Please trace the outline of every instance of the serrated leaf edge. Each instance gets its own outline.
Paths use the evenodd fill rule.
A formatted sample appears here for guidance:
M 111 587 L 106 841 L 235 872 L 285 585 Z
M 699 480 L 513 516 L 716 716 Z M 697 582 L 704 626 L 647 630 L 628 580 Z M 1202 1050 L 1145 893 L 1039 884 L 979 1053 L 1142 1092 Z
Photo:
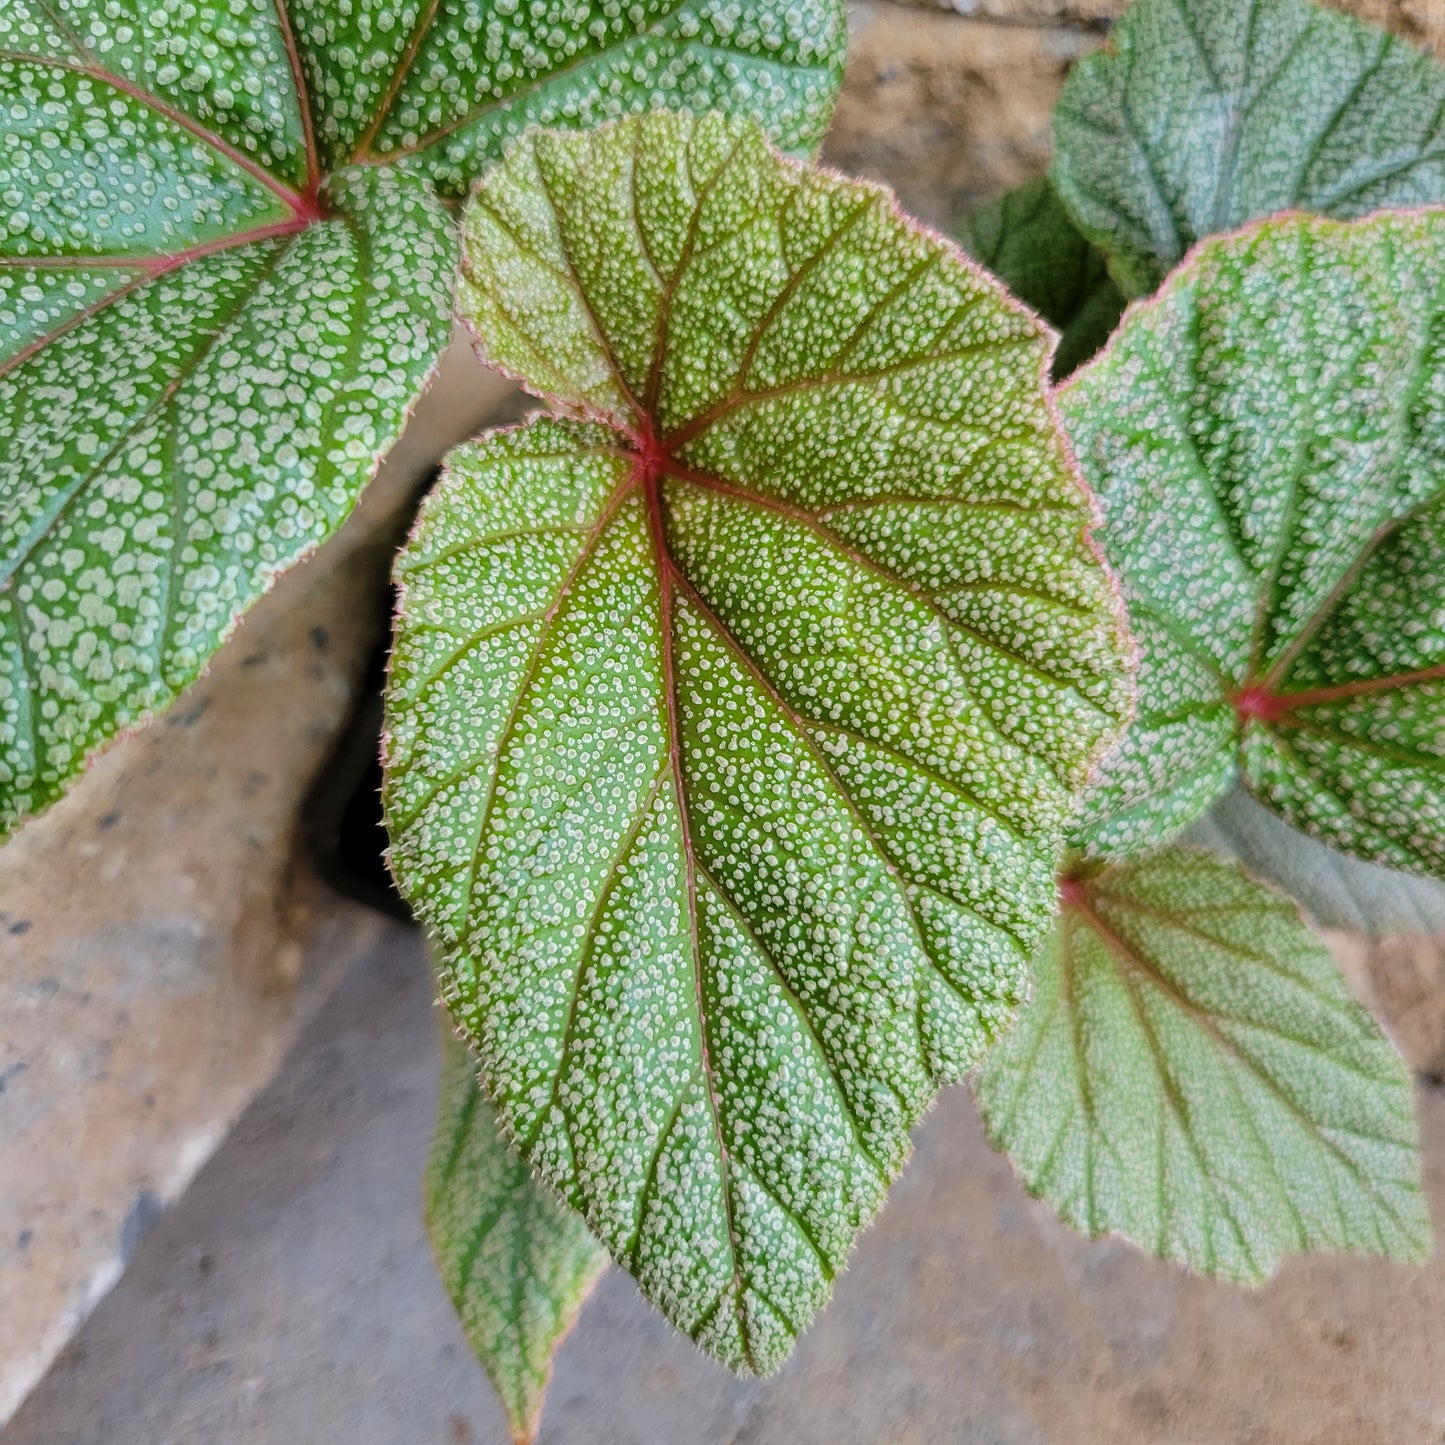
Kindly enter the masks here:
M 1095 1228 L 1060 1219 L 1042 1184 L 1030 1183 L 1002 1137 L 999 1127 L 990 1123 L 984 1110 L 979 1106 L 980 1120 L 990 1147 L 1005 1159 L 1015 1180 L 1024 1193 L 1045 1207 L 1071 1230 L 1091 1242 L 1104 1241 L 1123 1243 L 1131 1250 L 1197 1279 L 1221 1279 L 1246 1289 L 1260 1290 L 1273 1281 L 1290 1258 L 1306 1254 L 1345 1258 L 1358 1254 L 1421 1266 L 1434 1257 L 1436 1246 L 1433 1224 L 1429 1217 L 1431 1202 L 1424 1188 L 1422 1171 L 1417 1168 L 1416 1180 L 1426 1213 L 1425 1232 L 1413 1240 L 1413 1252 L 1408 1256 L 1364 1246 L 1330 1249 L 1307 1246 L 1279 1252 L 1266 1268 L 1249 1275 L 1222 1274 L 1193 1267 L 1190 1263 L 1158 1251 L 1119 1228 Z M 1240 859 L 1203 845 L 1173 841 L 1162 845 L 1172 851 L 1201 856 L 1226 863 L 1235 868 L 1251 882 L 1289 908 L 1298 923 L 1324 953 L 1330 952 L 1298 901 L 1280 887 L 1259 876 Z M 1113 953 L 1119 951 L 1174 999 L 1178 991 L 1143 961 L 1136 962 L 1136 955 L 1086 904 L 1078 910 L 1086 914 L 1086 924 Z M 1393 1032 L 1347 987 L 1349 998 L 1368 1016 L 1397 1055 L 1400 1051 Z M 1055 926 L 1061 926 L 1064 908 L 1077 906 L 1065 903 L 1072 880 L 1060 876 L 1060 913 Z M 1142 861 L 1159 848 L 1133 855 L 1129 859 L 1112 861 L 1087 875 L 1108 871 L 1125 862 Z M 1236 1049 L 1226 1040 L 1219 1039 L 1211 1025 L 1205 1030 L 1224 1052 L 1239 1060 Z M 977 1084 L 986 1059 L 974 1071 L 969 1081 L 977 1104 Z M 1181 997 L 1180 1005 L 1192 1018 L 1199 1011 Z M 1278 1093 L 1275 1084 L 1264 1078 L 1272 1093 Z M 1146 1027 L 1144 1031 L 1150 1036 L 1152 1053 L 1153 1030 Z M 1034 1004 L 1032 994 L 1023 1007 Z M 1245 230 L 1263 224 L 1255 221 Z M 1154 1052 L 1155 1064 L 1159 1065 L 1159 1056 Z M 1359 1173 L 1351 1160 L 1351 1171 Z

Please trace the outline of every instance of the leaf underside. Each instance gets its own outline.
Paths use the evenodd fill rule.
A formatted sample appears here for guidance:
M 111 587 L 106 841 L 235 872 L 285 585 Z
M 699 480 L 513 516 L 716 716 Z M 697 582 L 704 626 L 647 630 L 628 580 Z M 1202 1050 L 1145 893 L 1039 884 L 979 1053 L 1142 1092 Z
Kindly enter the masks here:
M 971 218 L 959 235 L 963 248 L 996 276 L 1016 296 L 1061 333 L 1052 368 L 1055 378 L 1066 377 L 1101 348 L 1124 312 L 1125 300 L 1108 274 L 1105 257 L 1077 228 L 1048 177 L 1023 184 Z
M 1059 394 L 1079 461 L 1106 514 L 1100 540 L 1120 574 L 1141 651 L 1140 714 L 1093 792 L 1077 844 L 1098 855 L 1118 856 L 1156 844 L 1193 819 L 1239 776 L 1254 796 L 1294 825 L 1361 858 L 1417 873 L 1445 875 L 1445 373 L 1445 212 L 1426 209 L 1346 224 L 1296 215 L 1202 246 L 1152 302 L 1135 308 L 1109 347 Z
M 1445 883 L 1365 862 L 1340 852 L 1287 825 L 1242 789 L 1236 786 L 1183 834 L 1181 840 L 1232 855 L 1254 876 L 1278 888 L 1298 902 L 1307 918 L 1321 927 L 1348 931 L 1377 941 L 1400 935 L 1435 936 L 1445 941 Z
M 1051 912 L 1053 867 L 1076 792 L 1129 706 L 1117 605 L 1086 538 L 1087 508 L 1068 470 L 1042 385 L 1044 336 L 953 248 L 909 225 L 881 192 L 782 160 L 752 125 L 659 114 L 577 138 L 540 133 L 521 143 L 476 191 L 465 215 L 461 305 L 485 358 L 596 421 L 542 418 L 455 452 L 399 565 L 398 637 L 388 698 L 386 807 L 397 879 L 438 941 L 450 1007 L 478 1048 L 489 1092 L 522 1152 L 593 1227 L 669 1318 L 735 1369 L 771 1370 L 819 1305 L 908 1151 L 908 1135 L 941 1079 L 960 1077 L 1014 1012 L 1029 947 Z
M 325 0 L 176 0 L 126 7 L 93 0 L 6 0 L 0 8 L 0 88 L 7 116 L 0 151 L 0 836 L 59 797 L 95 751 L 162 707 L 188 684 L 272 579 L 334 532 L 396 434 L 448 335 L 456 251 L 453 223 L 435 193 L 455 194 L 525 126 L 539 119 L 582 125 L 666 99 L 767 114 L 782 144 L 806 149 L 821 135 L 841 70 L 842 22 L 836 0 L 767 1 L 743 14 L 717 0 L 630 8 L 550 3 L 486 15 L 472 0 L 370 0 L 346 8 Z
M 445 1027 L 437 1129 L 425 1183 L 426 1222 L 442 1278 L 469 1341 L 487 1371 L 506 1409 L 514 1441 L 529 1442 L 535 1438 L 553 1357 L 606 1264 L 607 1255 L 578 1216 L 555 1199 L 502 1137 L 495 1113 L 477 1085 L 475 1062 L 465 1046 Z
M 989 1056 L 975 1085 L 991 1141 L 1009 1153 L 1027 1188 L 1087 1235 L 1121 1234 L 1159 1256 L 1247 1282 L 1263 1281 L 1286 1253 L 1328 1247 L 1420 1261 L 1429 1253 L 1430 1237 L 1406 1067 L 1366 1012 L 1351 999 L 1329 954 L 1304 925 L 1293 902 L 1247 876 L 1237 865 L 1201 851 L 1171 846 L 1066 886 L 1064 907 L 1052 938 L 1035 959 L 1035 995 L 1014 1030 Z
M 1379 209 L 1445 201 L 1445 67 L 1406 42 L 1309 0 L 1137 0 L 1113 31 L 1109 51 L 1083 59 L 1068 78 L 1055 113 L 1053 180 L 1084 234 L 1109 255 L 1112 273 L 1127 297 L 1150 293 L 1196 241 L 1293 207 L 1347 220 Z

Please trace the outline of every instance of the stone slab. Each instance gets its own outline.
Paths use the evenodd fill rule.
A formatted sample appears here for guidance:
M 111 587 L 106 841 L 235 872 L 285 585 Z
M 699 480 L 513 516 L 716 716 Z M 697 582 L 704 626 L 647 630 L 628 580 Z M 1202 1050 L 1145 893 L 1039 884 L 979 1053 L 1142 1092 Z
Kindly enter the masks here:
M 1120 17 L 1128 7 L 1129 0 L 898 0 L 917 9 L 950 13 L 966 18 L 990 20 L 1009 25 L 1042 27 L 1057 26 L 1085 26 L 1103 30 Z M 1381 3 L 1397 3 L 1397 0 L 1381 0 Z

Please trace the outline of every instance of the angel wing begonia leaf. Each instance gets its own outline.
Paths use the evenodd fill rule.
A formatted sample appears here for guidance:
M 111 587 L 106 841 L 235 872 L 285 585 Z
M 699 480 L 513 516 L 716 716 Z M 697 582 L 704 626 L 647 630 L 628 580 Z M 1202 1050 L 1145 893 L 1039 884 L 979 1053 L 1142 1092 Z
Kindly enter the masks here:
M 609 1259 L 581 1219 L 534 1178 L 528 1166 L 504 1141 L 493 1109 L 478 1086 L 476 1062 L 448 1027 L 444 1032 L 441 1091 L 436 1132 L 425 1185 L 427 1225 L 442 1278 L 468 1338 L 504 1404 L 514 1441 L 522 1445 L 535 1439 L 555 1353 Z
M 1197 240 L 1294 207 L 1346 220 L 1383 208 L 1445 201 L 1445 67 L 1407 42 L 1309 0 L 1137 0 L 1113 31 L 1107 51 L 1082 60 L 1067 80 L 1055 114 L 1053 180 L 1085 235 L 1108 254 L 1113 275 L 1128 297 L 1147 295 Z
M 1013 294 L 1037 312 L 1061 333 L 1052 369 L 1056 377 L 1066 376 L 1099 350 L 1123 313 L 1126 302 L 1109 275 L 1104 255 L 1081 234 L 1048 177 L 1041 177 L 1008 193 L 970 219 L 959 235 L 963 248 L 998 277 Z
M 1445 873 L 1445 355 L 1445 211 L 1391 213 L 1349 224 L 1301 216 L 1282 218 L 1202 246 L 1153 301 L 1134 308 L 1109 348 L 1062 389 L 1061 403 L 1081 465 L 1105 511 L 1101 540 L 1119 571 L 1142 652 L 1139 717 L 1091 795 L 1079 843 L 1094 853 L 1115 856 L 1155 844 L 1189 821 L 1240 776 L 1253 795 L 1300 829 L 1366 859 L 1434 877 Z
M 386 805 L 396 876 L 438 941 L 448 1004 L 478 1048 L 488 1091 L 523 1155 L 574 1205 L 669 1318 L 735 1369 L 771 1370 L 812 1315 L 908 1152 L 908 1134 L 941 1080 L 960 1077 L 1014 1012 L 1030 944 L 1049 918 L 1058 846 L 1078 789 L 1129 706 L 1121 622 L 1044 389 L 1045 334 L 952 246 L 901 218 L 885 193 L 782 159 L 752 124 L 658 114 L 581 137 L 536 133 L 480 184 L 465 212 L 461 304 L 485 357 L 592 420 L 540 419 L 455 452 L 399 565 L 398 639 L 388 697 Z
M 1245 874 L 1238 865 L 1203 851 L 1172 846 L 1064 884 L 1061 917 L 1035 964 L 1035 993 L 1014 1029 L 988 1057 L 975 1085 L 991 1141 L 1009 1153 L 1029 1190 L 1048 1201 L 1066 1221 L 1087 1234 L 1119 1233 L 1160 1256 L 1251 1283 L 1264 1280 L 1287 1252 L 1337 1248 L 1419 1261 L 1429 1253 L 1430 1237 L 1407 1069 L 1373 1020 L 1349 995 L 1328 951 L 1305 927 L 1293 902 Z
M 164 0 L 129 7 L 92 0 L 6 0 L 0 7 L 0 787 L 0 836 L 56 799 L 96 750 L 164 705 L 188 684 L 269 581 L 335 531 L 401 424 L 447 336 L 456 253 L 453 223 L 435 193 L 461 189 L 509 138 L 539 116 L 580 124 L 668 99 L 768 111 L 784 144 L 807 148 L 822 132 L 841 66 L 842 29 L 836 2 L 633 6 L 534 4 L 508 18 L 459 0 L 421 5 L 415 0 Z

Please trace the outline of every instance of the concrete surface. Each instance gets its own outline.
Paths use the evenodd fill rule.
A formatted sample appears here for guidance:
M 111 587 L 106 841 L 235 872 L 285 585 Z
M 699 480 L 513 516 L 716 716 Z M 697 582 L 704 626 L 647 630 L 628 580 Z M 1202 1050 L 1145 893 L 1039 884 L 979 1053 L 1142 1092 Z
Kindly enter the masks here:
M 1328 1257 L 1292 1264 L 1272 1286 L 1255 1293 L 1191 1277 L 1120 1244 L 1083 1242 L 1022 1194 L 1007 1165 L 984 1144 L 967 1091 L 950 1090 L 918 1132 L 918 1151 L 824 1313 L 781 1374 L 769 1381 L 736 1381 L 699 1355 L 649 1308 L 620 1271 L 609 1271 L 561 1352 L 543 1426 L 542 1445 L 1235 1445 L 1438 1445 L 1445 1436 L 1445 1259 L 1421 1269 Z M 433 1116 L 436 1042 L 430 982 L 416 937 L 406 933 L 362 962 L 311 1024 L 275 1084 L 257 1101 L 184 1198 L 149 1234 L 123 1278 L 3 1434 L 1 1445 L 505 1445 L 506 1428 L 438 1285 L 422 1231 L 418 1186 Z M 1429 1089 L 1420 1096 L 1435 1209 L 1445 1202 L 1445 1093 Z

